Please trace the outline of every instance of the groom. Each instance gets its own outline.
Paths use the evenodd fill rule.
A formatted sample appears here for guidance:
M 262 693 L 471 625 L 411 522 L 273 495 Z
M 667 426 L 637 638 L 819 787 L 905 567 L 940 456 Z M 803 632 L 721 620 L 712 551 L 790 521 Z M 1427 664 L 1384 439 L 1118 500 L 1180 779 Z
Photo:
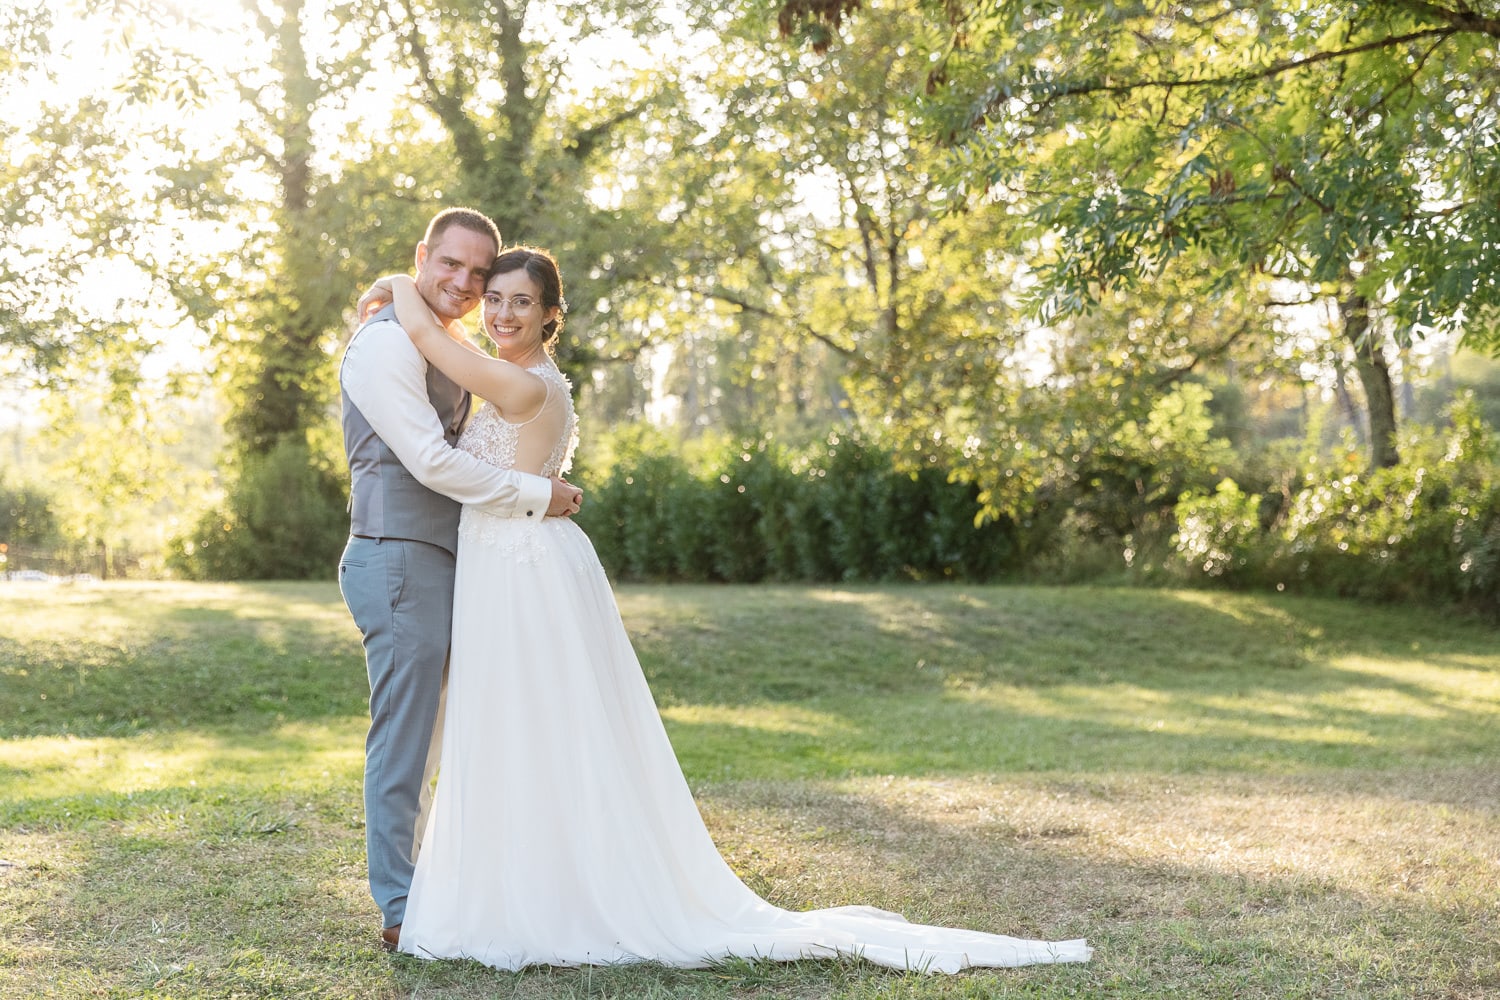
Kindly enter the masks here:
M 534 518 L 573 514 L 581 504 L 581 491 L 562 481 L 497 468 L 452 447 L 470 411 L 470 395 L 424 361 L 387 304 L 356 332 L 344 354 L 340 374 L 344 443 L 351 475 L 351 534 L 339 565 L 340 590 L 362 635 L 371 692 L 364 786 L 370 892 L 383 914 L 382 946 L 392 951 L 397 943 L 413 872 L 418 820 L 438 756 L 434 742 L 450 637 L 458 522 L 461 504 L 473 504 L 499 516 Z M 470 209 L 448 208 L 434 217 L 415 252 L 416 287 L 444 325 L 464 318 L 480 301 L 490 267 L 500 248 L 500 234 L 490 218 Z

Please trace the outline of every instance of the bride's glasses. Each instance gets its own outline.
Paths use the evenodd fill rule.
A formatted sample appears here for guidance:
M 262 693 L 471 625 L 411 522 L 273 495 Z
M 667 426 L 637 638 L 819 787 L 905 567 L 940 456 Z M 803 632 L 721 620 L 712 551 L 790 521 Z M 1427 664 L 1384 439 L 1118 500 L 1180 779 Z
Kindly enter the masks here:
M 485 293 L 483 297 L 484 309 L 491 311 L 499 311 L 504 304 L 509 303 L 511 309 L 514 314 L 520 315 L 528 313 L 538 305 L 538 300 L 526 295 L 516 295 L 508 298 L 495 293 Z

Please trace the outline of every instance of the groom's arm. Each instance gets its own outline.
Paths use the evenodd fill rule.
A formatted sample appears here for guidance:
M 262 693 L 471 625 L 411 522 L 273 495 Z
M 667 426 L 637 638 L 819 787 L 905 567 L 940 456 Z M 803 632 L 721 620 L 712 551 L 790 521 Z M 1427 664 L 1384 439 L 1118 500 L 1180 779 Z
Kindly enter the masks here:
M 427 397 L 426 363 L 402 328 L 392 320 L 380 320 L 362 328 L 347 348 L 340 371 L 340 383 L 369 425 L 422 485 L 462 503 L 476 505 L 500 516 L 545 517 L 552 497 L 551 480 L 513 470 L 499 469 L 446 443 L 440 419 Z

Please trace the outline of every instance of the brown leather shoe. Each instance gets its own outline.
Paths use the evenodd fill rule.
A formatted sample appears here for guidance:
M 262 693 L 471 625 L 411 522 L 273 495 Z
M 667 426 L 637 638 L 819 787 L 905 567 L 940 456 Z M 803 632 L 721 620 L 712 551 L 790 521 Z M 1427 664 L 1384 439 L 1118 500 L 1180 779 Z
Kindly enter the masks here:
M 383 928 L 380 934 L 380 945 L 383 951 L 389 952 L 393 952 L 397 951 L 399 944 L 401 925 L 399 924 L 389 927 Z

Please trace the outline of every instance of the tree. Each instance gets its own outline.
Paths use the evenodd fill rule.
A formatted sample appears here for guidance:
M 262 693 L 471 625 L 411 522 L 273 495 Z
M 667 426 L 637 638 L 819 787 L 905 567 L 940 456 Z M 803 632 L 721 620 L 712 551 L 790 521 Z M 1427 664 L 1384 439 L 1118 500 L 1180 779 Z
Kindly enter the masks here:
M 691 83 L 684 113 L 663 123 L 663 142 L 630 153 L 650 165 L 641 184 L 624 195 L 622 210 L 654 228 L 655 255 L 635 254 L 630 266 L 643 285 L 618 317 L 661 324 L 685 361 L 721 372 L 718 385 L 691 381 L 701 405 L 715 399 L 759 426 L 786 426 L 792 417 L 824 423 L 837 413 L 899 422 L 909 408 L 925 408 L 923 380 L 948 365 L 979 364 L 1012 336 L 1003 299 L 1009 280 L 1005 254 L 994 247 L 1007 225 L 998 207 L 946 214 L 935 146 L 915 131 L 907 94 L 926 71 L 908 24 L 898 17 L 869 17 L 860 24 L 860 45 L 817 59 L 763 44 L 766 23 L 749 16 L 719 29 L 715 68 Z M 748 383 L 765 399 L 759 410 L 744 411 L 736 401 Z
M 650 227 L 638 227 L 598 196 L 630 172 L 630 166 L 613 164 L 610 154 L 627 131 L 644 129 L 652 111 L 671 104 L 677 92 L 670 72 L 633 70 L 627 66 L 579 66 L 579 51 L 611 33 L 624 46 L 639 44 L 667 52 L 677 49 L 670 30 L 657 16 L 660 5 L 618 1 L 606 3 L 540 3 L 535 0 L 467 0 L 458 3 L 427 0 L 389 0 L 373 4 L 365 22 L 372 35 L 391 37 L 398 47 L 393 57 L 408 75 L 407 99 L 439 125 L 444 136 L 442 200 L 477 207 L 495 219 L 506 243 L 537 242 L 553 249 L 563 266 L 570 310 L 569 333 L 561 347 L 562 363 L 577 375 L 600 358 L 629 361 L 638 356 L 640 343 L 617 344 L 589 333 L 599 302 L 608 300 L 623 278 L 612 269 L 618 252 L 650 239 Z M 589 82 L 595 70 L 606 70 L 603 81 Z
M 0 545 L 0 567 L 8 561 L 3 556 L 10 546 L 25 545 L 39 546 L 53 544 L 61 537 L 54 497 L 35 486 L 23 484 L 13 484 L 0 478 Z
M 71 53 L 53 38 L 53 4 L 24 0 L 0 10 L 0 99 L 8 109 L 0 128 L 0 347 L 35 383 L 62 385 L 84 370 L 109 367 L 112 380 L 129 378 L 155 343 L 140 330 L 142 316 L 150 311 L 151 283 L 136 265 L 150 255 L 154 201 L 160 188 L 129 168 L 134 151 L 166 140 L 166 133 L 147 117 L 136 115 L 120 96 L 61 87 Z
M 97 379 L 77 382 L 67 393 L 54 393 L 47 398 L 47 423 L 42 435 L 54 457 L 48 466 L 54 480 L 71 484 L 55 498 L 64 533 L 98 552 L 101 576 L 116 575 L 116 552 L 129 547 L 142 548 L 164 504 L 168 485 L 176 499 L 204 491 L 204 477 L 188 471 L 170 449 L 183 434 L 179 410 L 158 394 L 149 402 L 135 380 L 119 384 Z M 160 544 L 160 537 L 148 540 Z
M 167 42 L 139 49 L 131 86 L 154 100 L 182 74 L 215 82 L 186 100 L 192 113 L 214 108 L 220 121 L 180 156 L 157 166 L 180 230 L 171 253 L 152 263 L 178 303 L 211 333 L 221 382 L 228 395 L 230 450 L 221 470 L 226 499 L 206 512 L 176 541 L 179 571 L 198 576 L 296 577 L 331 572 L 347 521 L 342 473 L 333 467 L 328 429 L 334 389 L 334 357 L 359 287 L 396 261 L 409 263 L 414 237 L 432 210 L 401 178 L 415 163 L 394 156 L 399 117 L 364 128 L 348 108 L 380 54 L 353 22 L 359 3 L 318 4 L 307 0 L 246 0 L 241 9 L 216 12 L 220 20 L 195 26 L 198 49 Z M 204 61 L 220 48 L 200 41 L 204 37 L 233 40 L 241 60 L 220 60 L 209 74 Z M 173 8 L 158 15 L 173 24 L 195 15 Z M 158 16 L 124 3 L 132 17 Z
M 693 90 L 716 114 L 674 133 L 671 151 L 653 172 L 658 186 L 631 192 L 624 209 L 640 219 L 655 204 L 667 227 L 653 285 L 626 306 L 679 331 L 671 335 L 684 405 L 706 425 L 806 431 L 834 419 L 852 420 L 898 455 L 904 472 L 938 467 L 979 485 L 983 513 L 1024 515 L 1039 503 L 1076 496 L 1093 482 L 1121 483 L 1119 468 L 1142 457 L 1118 455 L 1127 427 L 1147 424 L 1161 399 L 1179 383 L 1224 362 L 1263 364 L 1248 346 L 1263 336 L 1263 290 L 1250 288 L 1196 308 L 1180 280 L 1132 300 L 1110 295 L 1092 317 L 1065 316 L 1042 328 L 1019 308 L 1028 281 L 1023 234 L 1005 202 L 955 198 L 943 172 L 944 152 L 924 128 L 915 99 L 931 65 L 925 53 L 940 40 L 914 31 L 902 11 L 869 9 L 821 56 L 762 44 L 768 26 L 751 14 L 719 31 L 718 65 Z M 763 402 L 747 410 L 737 390 L 748 382 Z
M 216 75 L 223 89 L 204 98 L 241 116 L 234 131 L 221 130 L 221 142 L 176 165 L 157 168 L 170 185 L 175 206 L 202 231 L 224 233 L 235 247 L 231 254 L 185 242 L 177 255 L 161 266 L 177 298 L 201 322 L 213 329 L 228 378 L 231 406 L 229 429 L 239 451 L 264 455 L 286 437 L 301 438 L 324 419 L 332 397 L 332 355 L 342 332 L 344 312 L 358 292 L 347 267 L 350 245 L 358 245 L 383 204 L 350 205 L 341 198 L 336 137 L 326 131 L 369 67 L 368 57 L 351 31 L 324 30 L 350 17 L 350 3 L 315 7 L 304 0 L 244 4 L 243 18 L 217 25 L 213 31 L 246 39 L 251 58 Z M 198 54 L 172 53 L 166 65 L 203 58 Z M 152 62 L 142 71 L 148 80 L 159 64 Z
M 1372 466 L 1395 463 L 1395 414 L 1383 345 L 1461 327 L 1469 343 L 1500 351 L 1500 204 L 1492 197 L 1500 176 L 1500 17 L 1491 5 L 1404 0 L 1302 4 L 1269 0 L 1092 6 L 1009 1 L 995 4 L 943 3 L 932 10 L 950 28 L 929 75 L 929 126 L 954 144 L 951 183 L 972 193 L 989 192 L 1022 210 L 1048 242 L 1038 252 L 1041 300 L 1052 315 L 1088 309 L 1106 292 L 1161 274 L 1189 249 L 1208 249 L 1225 264 L 1201 290 L 1213 296 L 1253 272 L 1285 278 L 1297 301 L 1323 296 L 1335 301 L 1370 413 Z M 860 4 L 790 2 L 782 6 L 786 31 L 829 31 Z

